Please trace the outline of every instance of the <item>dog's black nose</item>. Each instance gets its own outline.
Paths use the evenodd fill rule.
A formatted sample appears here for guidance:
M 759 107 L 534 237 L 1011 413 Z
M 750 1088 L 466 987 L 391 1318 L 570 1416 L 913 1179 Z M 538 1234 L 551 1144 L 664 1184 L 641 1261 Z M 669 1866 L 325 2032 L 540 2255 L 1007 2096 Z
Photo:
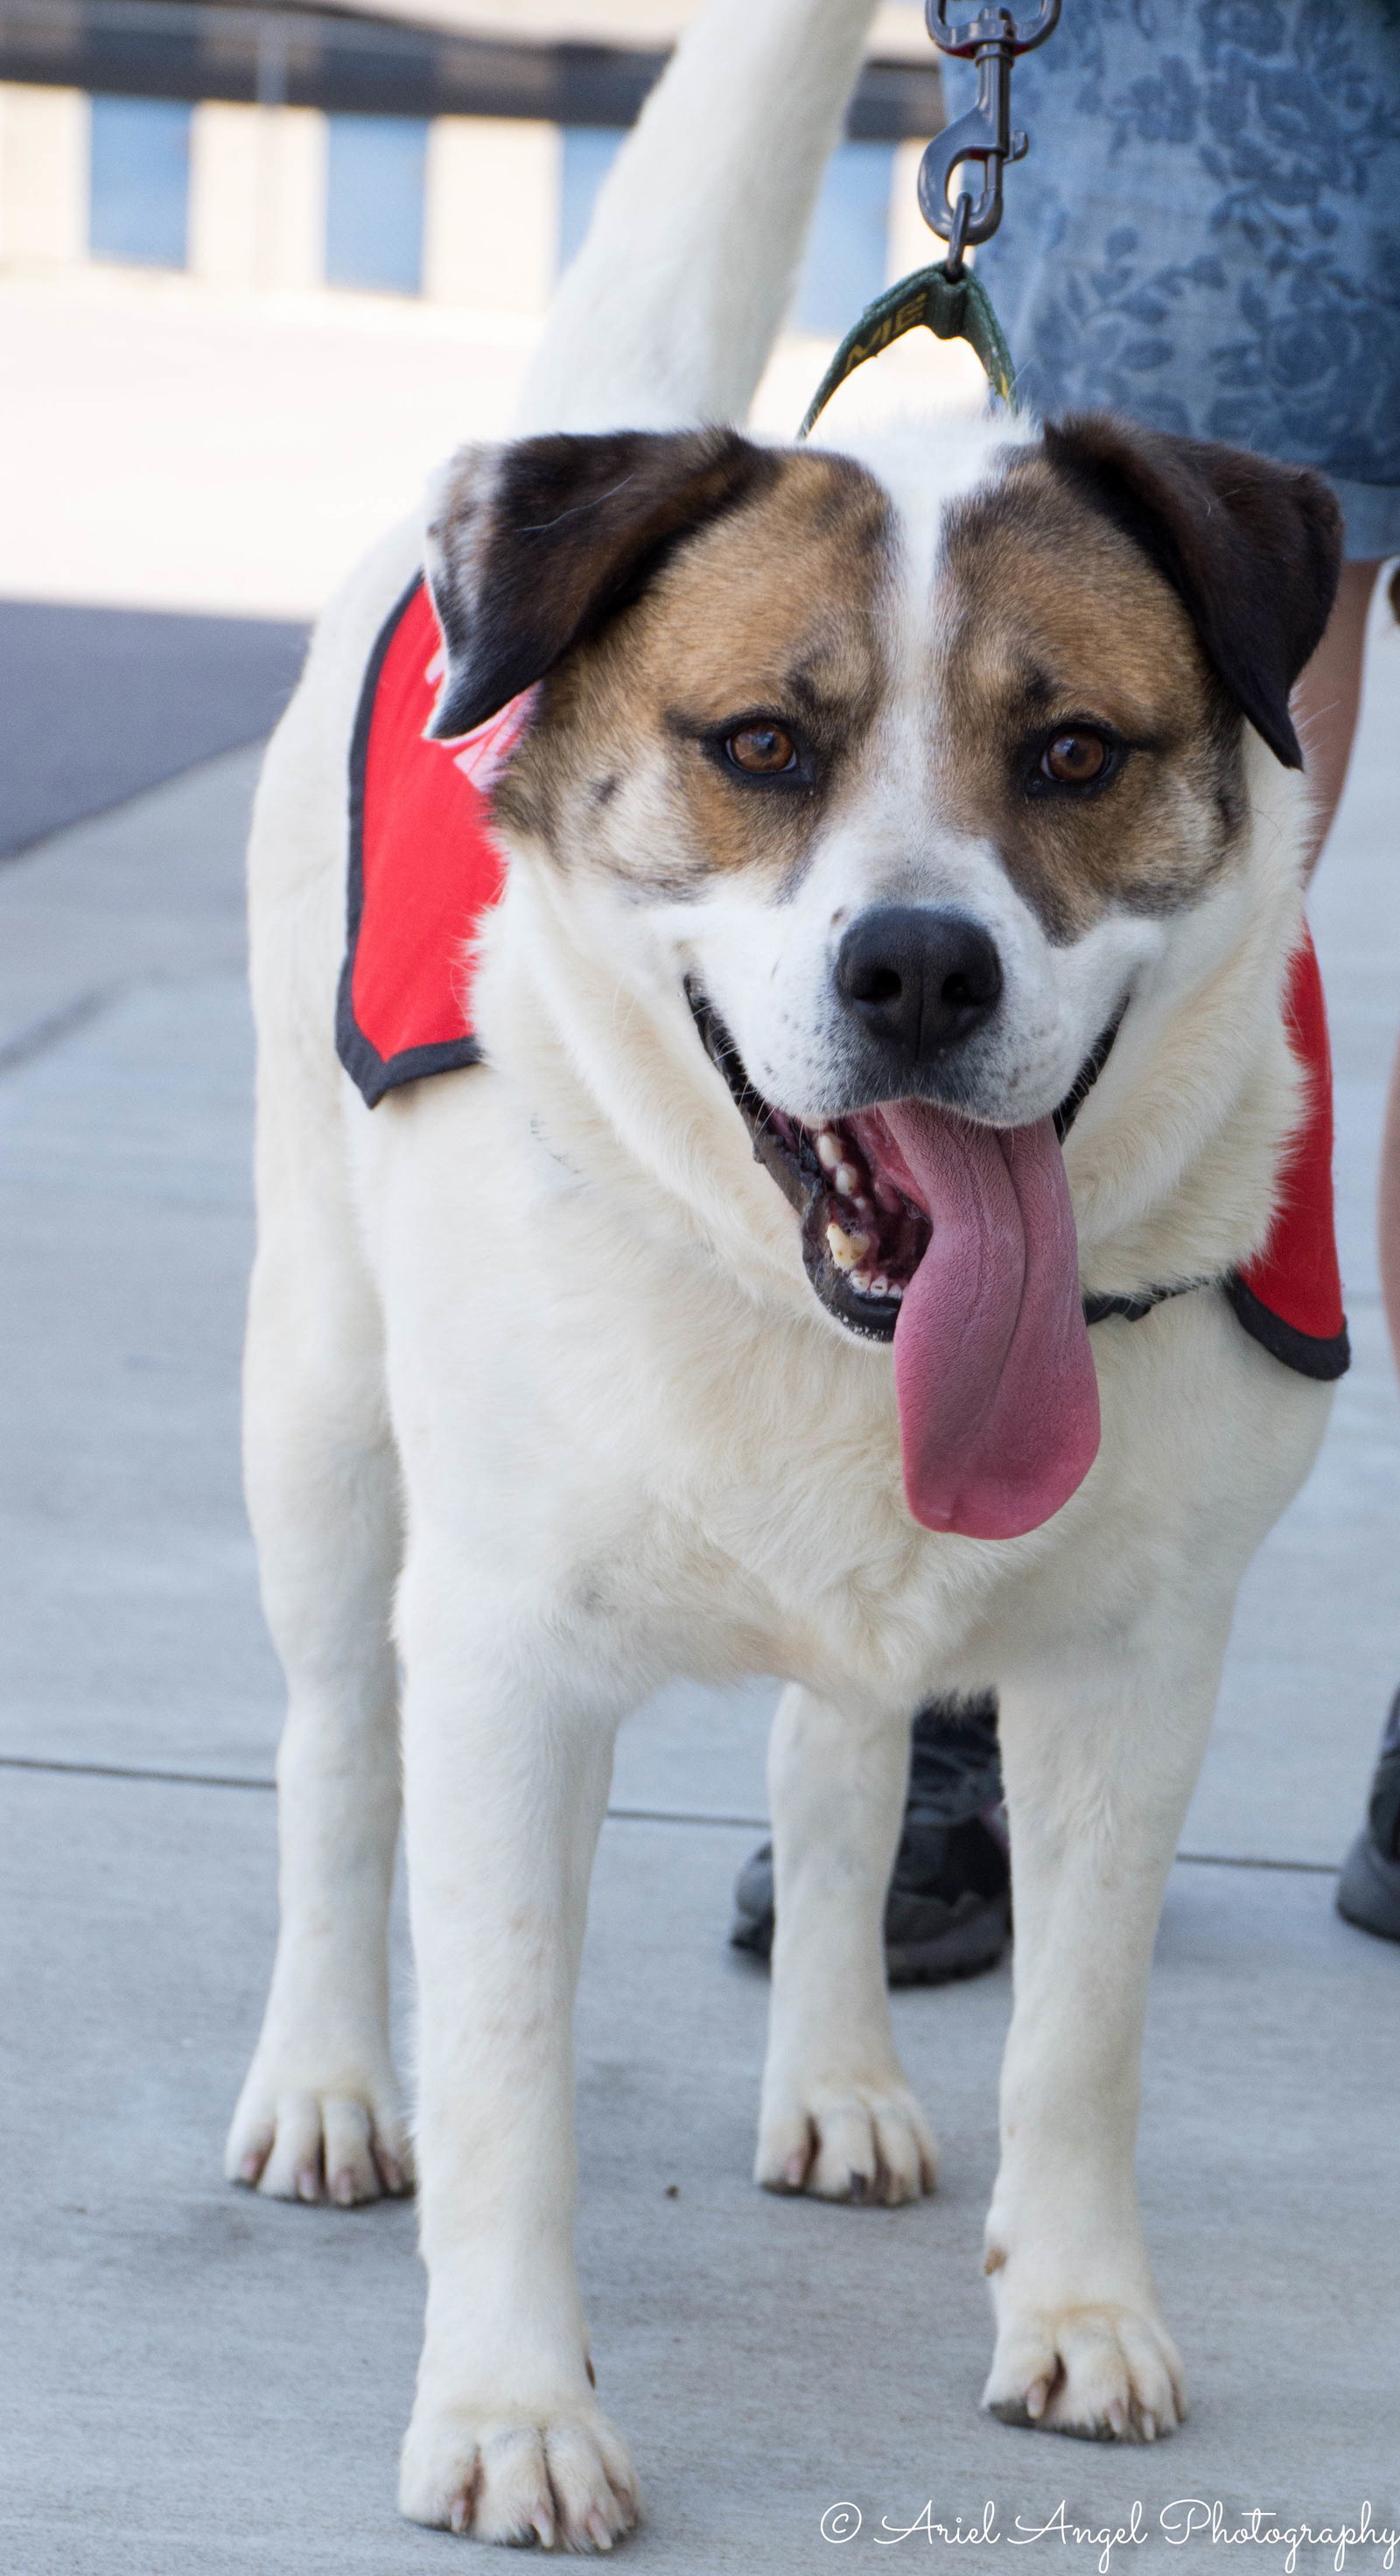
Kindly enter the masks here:
M 958 908 L 885 904 L 871 907 L 856 918 L 842 940 L 834 971 L 838 994 L 870 1032 L 912 1066 L 926 1063 L 965 1043 L 988 1020 L 1000 997 L 1003 978 L 998 950 L 986 928 Z

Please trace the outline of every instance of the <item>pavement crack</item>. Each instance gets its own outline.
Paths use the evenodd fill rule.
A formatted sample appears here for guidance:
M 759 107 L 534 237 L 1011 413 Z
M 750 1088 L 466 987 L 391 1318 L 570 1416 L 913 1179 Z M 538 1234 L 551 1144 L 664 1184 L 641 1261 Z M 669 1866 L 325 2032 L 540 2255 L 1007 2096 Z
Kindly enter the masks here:
M 0 1754 L 0 1768 L 66 1776 L 88 1777 L 211 1788 L 273 1791 L 277 1785 L 271 1775 L 212 1774 L 157 1766 L 112 1764 L 96 1761 Z
M 0 1769 L 210 1788 L 273 1791 L 277 1783 L 271 1775 L 205 1773 L 145 1765 L 126 1765 L 0 1753 Z M 771 1830 L 769 1819 L 754 1814 L 627 1805 L 609 1805 L 605 1820 L 744 1829 L 767 1833 Z M 1178 1864 L 1337 1877 L 1341 1865 L 1298 1859 L 1183 1851 L 1175 1855 Z

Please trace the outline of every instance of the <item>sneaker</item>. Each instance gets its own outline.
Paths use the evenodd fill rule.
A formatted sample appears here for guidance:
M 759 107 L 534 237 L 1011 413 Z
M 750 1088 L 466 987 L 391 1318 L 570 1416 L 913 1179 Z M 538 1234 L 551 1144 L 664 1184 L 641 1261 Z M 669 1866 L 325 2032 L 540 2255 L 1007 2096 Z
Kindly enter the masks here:
M 935 1984 L 978 1974 L 997 1965 L 1011 1936 L 1009 1852 L 1004 1820 L 994 1694 L 977 1699 L 937 1701 L 918 1713 L 912 1726 L 910 1775 L 904 1825 L 885 1908 L 886 1972 L 891 1985 Z M 768 1842 L 753 1854 L 736 1881 L 733 1945 L 765 1959 L 771 1954 L 774 1925 L 772 1846 Z
M 1398 1691 L 1392 1703 L 1371 1788 L 1366 1826 L 1354 1842 L 1343 1868 L 1336 1897 L 1337 1910 L 1350 1922 L 1378 1936 L 1400 1942 L 1400 1695 Z

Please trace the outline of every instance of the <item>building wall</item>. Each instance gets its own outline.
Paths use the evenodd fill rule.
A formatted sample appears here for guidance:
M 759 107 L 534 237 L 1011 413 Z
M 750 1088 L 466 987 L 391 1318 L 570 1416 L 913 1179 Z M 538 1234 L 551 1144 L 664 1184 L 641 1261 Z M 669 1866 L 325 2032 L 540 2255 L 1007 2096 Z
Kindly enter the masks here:
M 314 110 L 204 102 L 194 110 L 190 170 L 190 274 L 210 286 L 227 290 L 311 289 L 322 285 L 324 268 L 326 148 L 325 119 Z
M 40 272 L 80 262 L 87 255 L 90 118 L 88 99 L 77 91 L 0 84 L 0 265 Z
M 556 126 L 524 120 L 447 117 L 432 121 L 429 139 L 424 234 L 423 290 L 430 299 L 480 310 L 530 314 L 544 310 L 556 274 L 563 137 Z
M 99 264 L 178 268 L 215 294 L 334 290 L 336 286 L 420 296 L 432 303 L 526 317 L 543 311 L 562 260 L 576 247 L 620 132 L 458 115 L 427 120 L 325 115 L 316 109 L 203 102 L 189 111 L 138 100 L 89 100 L 77 92 L 0 83 L 0 272 L 35 275 Z M 930 257 L 931 243 L 913 204 L 918 145 L 841 145 L 829 170 L 793 318 L 798 328 L 833 336 L 880 285 Z

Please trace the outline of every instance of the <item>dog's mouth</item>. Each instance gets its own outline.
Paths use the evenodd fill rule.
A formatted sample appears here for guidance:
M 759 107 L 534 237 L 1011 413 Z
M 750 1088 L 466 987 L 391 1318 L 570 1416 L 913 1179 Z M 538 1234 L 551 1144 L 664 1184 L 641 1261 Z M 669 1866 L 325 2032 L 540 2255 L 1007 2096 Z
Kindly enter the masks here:
M 692 1011 L 705 1047 L 724 1078 L 749 1131 L 755 1153 L 799 1215 L 804 1265 L 812 1288 L 825 1309 L 853 1333 L 882 1342 L 892 1342 L 902 1299 L 930 1242 L 931 1225 L 923 1209 L 906 1197 L 872 1149 L 879 1111 L 869 1111 L 811 1128 L 772 1106 L 754 1089 L 729 1031 L 705 996 L 688 987 Z
M 896 1176 L 903 1164 L 881 1109 L 870 1109 L 811 1128 L 770 1105 L 753 1086 L 734 1039 L 698 982 L 688 977 L 685 994 L 705 1049 L 722 1075 L 749 1132 L 755 1153 L 799 1215 L 804 1266 L 812 1289 L 828 1312 L 854 1334 L 892 1343 L 902 1301 L 931 1242 L 931 1220 L 922 1203 L 907 1194 Z M 1101 1035 L 1052 1119 L 1061 1144 L 1109 1057 L 1123 1015 L 1120 1010 Z
M 906 1493 L 913 1515 L 926 1526 L 991 1537 L 1014 1536 L 1039 1525 L 1075 1491 L 1098 1447 L 1097 1387 L 1080 1298 L 1076 1236 L 1061 1151 L 1062 1138 L 1109 1056 L 1117 1019 L 1091 1052 L 1059 1111 L 1027 1127 L 995 1131 L 927 1100 L 899 1099 L 810 1126 L 771 1105 L 754 1087 L 730 1031 L 697 983 L 685 986 L 697 1029 L 748 1128 L 754 1152 L 799 1215 L 805 1273 L 823 1308 L 849 1332 L 894 1346 Z

